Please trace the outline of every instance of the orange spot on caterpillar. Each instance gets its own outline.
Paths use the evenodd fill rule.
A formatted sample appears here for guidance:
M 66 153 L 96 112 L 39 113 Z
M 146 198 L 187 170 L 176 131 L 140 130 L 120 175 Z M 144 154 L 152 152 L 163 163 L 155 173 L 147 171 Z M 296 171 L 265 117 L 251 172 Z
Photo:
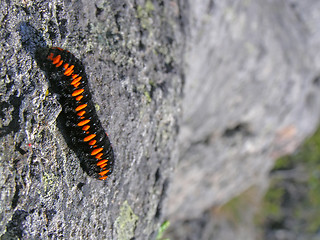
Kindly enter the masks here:
M 72 77 L 71 75 L 72 79 L 75 79 L 79 76 L 76 74 L 72 74 Z
M 52 54 L 51 52 L 50 55 L 46 58 L 52 61 L 54 56 L 53 52 Z
M 102 160 L 97 163 L 97 166 L 100 166 L 108 162 L 108 160 L 104 159 L 106 160 Z
M 87 125 L 82 128 L 83 131 L 87 131 L 90 127 L 90 125 Z
M 66 62 L 63 66 L 66 71 L 69 66 L 68 62 L 67 64 Z
M 64 73 L 64 75 L 69 76 L 73 73 L 74 64 L 73 66 L 72 64 L 69 68 L 68 67 Z
M 61 58 L 61 55 L 58 55 L 52 59 L 54 65 L 60 62 Z
M 63 60 L 61 60 L 57 65 L 56 63 L 56 67 L 60 67 L 63 63 Z
M 85 120 L 84 120 L 78 123 L 77 125 L 79 126 L 83 126 L 90 122 L 90 121 L 91 120 L 87 119 Z
M 85 142 L 92 140 L 95 136 L 96 138 L 96 134 L 92 134 L 84 138 L 84 142 Z
M 111 170 L 107 170 L 100 172 L 99 175 L 102 176 L 109 172 Z
M 102 169 L 108 165 L 107 163 L 104 164 L 99 167 L 102 168 Z
M 74 79 L 71 83 L 71 85 L 74 85 L 79 82 L 82 78 L 81 76 L 79 77 Z
M 103 148 L 98 148 L 94 149 L 91 153 L 92 157 L 93 156 L 97 154 L 103 150 Z
M 81 95 L 75 98 L 77 99 L 75 100 L 79 101 L 84 97 Z
M 84 92 L 84 89 L 77 89 L 79 90 L 75 90 L 72 94 L 73 97 L 77 96 Z
M 104 153 L 100 153 L 96 155 L 95 158 L 99 160 L 100 160 L 103 154 Z
M 75 111 L 79 111 L 87 107 L 87 104 L 83 104 L 79 106 L 75 109 Z
M 87 111 L 82 111 L 76 114 L 79 116 L 83 116 L 86 112 Z
M 73 85 L 75 86 L 73 87 L 78 88 L 78 86 L 82 83 L 80 82 L 77 83 Z

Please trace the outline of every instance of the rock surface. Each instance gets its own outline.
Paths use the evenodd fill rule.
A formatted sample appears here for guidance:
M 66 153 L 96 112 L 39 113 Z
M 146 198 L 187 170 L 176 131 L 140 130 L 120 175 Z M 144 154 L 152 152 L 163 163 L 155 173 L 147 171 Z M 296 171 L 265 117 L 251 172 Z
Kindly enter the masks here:
M 211 1 L 190 1 L 185 6 L 183 15 L 188 19 L 187 43 L 185 59 L 185 70 L 186 82 L 184 90 L 183 115 L 179 136 L 179 146 L 180 160 L 169 188 L 167 217 L 172 221 L 168 236 L 175 239 L 255 239 L 251 228 L 247 227 L 246 233 L 240 223 L 236 230 L 224 223 L 225 219 L 218 220 L 220 216 L 212 213 L 214 208 L 225 203 L 252 185 L 264 190 L 268 183 L 268 173 L 277 157 L 295 150 L 304 138 L 313 132 L 319 120 L 319 68 L 320 64 L 319 49 L 320 3 L 316 1 Z
M 175 154 L 182 89 L 181 64 L 182 45 L 178 41 L 182 39 L 180 30 L 178 4 L 173 1 L 169 3 L 146 1 L 24 1 L 2 1 L 0 9 L 0 26 L 1 121 L 0 125 L 1 143 L 0 180 L 1 190 L 0 239 L 153 239 L 157 233 L 162 217 L 162 206 L 173 167 Z M 34 56 L 37 47 L 46 45 L 62 47 L 72 52 L 84 62 L 99 117 L 112 142 L 115 153 L 115 171 L 107 181 L 100 181 L 90 177 L 81 169 L 79 161 L 75 154 L 66 144 L 63 134 L 63 126 L 59 126 L 56 121 L 61 109 L 57 96 L 51 93 L 48 79 L 36 63 Z
M 293 151 L 316 127 L 320 115 L 319 50 L 320 3 L 314 0 L 302 1 L 239 1 L 235 0 L 155 1 L 148 0 L 130 1 L 61 1 L 36 1 L 24 0 L 20 1 L 4 1 L 0 7 L 0 75 L 1 79 L 0 98 L 0 181 L 1 185 L 0 206 L 0 239 L 154 239 L 164 218 L 169 219 L 172 225 L 169 235 L 178 239 L 224 239 L 254 239 L 251 227 L 241 229 L 241 234 L 234 232 L 229 222 L 211 210 L 254 185 L 262 191 L 268 183 L 267 174 L 277 157 Z M 115 152 L 115 171 L 107 181 L 99 181 L 86 175 L 81 168 L 77 156 L 67 145 L 63 136 L 64 130 L 56 121 L 61 109 L 56 96 L 50 92 L 49 82 L 34 60 L 34 54 L 38 46 L 61 46 L 72 52 L 84 62 L 99 116 L 113 144 Z

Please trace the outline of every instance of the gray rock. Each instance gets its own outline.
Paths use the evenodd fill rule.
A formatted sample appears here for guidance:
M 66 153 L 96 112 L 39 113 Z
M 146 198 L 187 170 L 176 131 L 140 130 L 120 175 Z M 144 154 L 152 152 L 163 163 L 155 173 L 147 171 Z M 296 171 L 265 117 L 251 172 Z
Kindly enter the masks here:
M 216 220 L 205 220 L 210 209 L 225 203 L 251 186 L 263 189 L 268 185 L 268 173 L 277 157 L 294 151 L 304 138 L 313 132 L 319 120 L 320 101 L 319 96 L 319 45 L 320 8 L 319 1 L 240 1 L 188 1 L 184 9 L 188 24 L 187 44 L 185 58 L 185 70 L 186 82 L 184 90 L 183 115 L 179 137 L 179 145 L 180 159 L 175 172 L 173 182 L 170 186 L 167 215 L 171 222 L 170 235 L 174 239 L 255 239 L 245 234 L 240 234 L 241 227 L 232 234 L 229 227 L 224 226 L 226 235 L 217 233 L 212 234 L 221 223 L 215 224 Z M 211 233 L 202 233 L 211 228 Z M 214 215 L 210 218 L 220 218 Z
M 319 48 L 320 4 L 316 1 L 211 1 L 113 1 L 23 1 L 3 1 L 0 7 L 0 80 L 0 153 L 0 182 L 1 188 L 0 235 L 2 239 L 154 239 L 164 217 L 171 221 L 171 235 L 183 239 L 220 239 L 228 231 L 228 239 L 250 238 L 253 228 L 241 229 L 241 234 L 233 233 L 228 220 L 219 221 L 215 214 L 210 214 L 211 209 L 224 203 L 254 185 L 262 191 L 268 184 L 268 172 L 277 157 L 295 150 L 304 138 L 313 132 L 319 120 Z M 63 135 L 64 129 L 57 120 L 61 108 L 56 95 L 51 92 L 48 80 L 33 58 L 36 48 L 46 46 L 61 46 L 71 51 L 84 62 L 98 113 L 115 149 L 115 171 L 107 181 L 99 181 L 88 176 L 82 169 L 76 155 L 68 146 Z
M 149 1 L 134 2 L 130 1 L 28 1 L 1 1 L 0 26 L 1 121 L 0 125 L 1 143 L 0 179 L 1 191 L 0 236 L 4 239 L 153 239 L 162 220 L 162 207 L 173 166 L 171 159 L 177 159 L 175 150 L 182 90 L 181 67 L 182 40 L 178 17 L 178 5 L 173 1 L 167 4 Z M 72 52 L 84 62 L 99 117 L 112 142 L 115 153 L 115 171 L 107 181 L 102 181 L 89 177 L 82 169 L 76 155 L 67 145 L 63 135 L 65 129 L 56 122 L 61 109 L 57 96 L 50 91 L 48 79 L 36 63 L 34 55 L 37 48 L 45 45 L 62 47 Z

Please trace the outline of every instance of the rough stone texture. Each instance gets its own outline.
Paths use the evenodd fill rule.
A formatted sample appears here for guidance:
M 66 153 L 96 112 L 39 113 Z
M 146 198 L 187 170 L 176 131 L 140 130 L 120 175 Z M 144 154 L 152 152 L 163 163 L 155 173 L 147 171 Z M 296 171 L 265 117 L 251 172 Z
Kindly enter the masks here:
M 184 4 L 183 13 L 189 23 L 186 27 L 187 42 L 185 60 L 185 82 L 183 108 L 183 118 L 179 135 L 180 160 L 174 175 L 173 183 L 170 184 L 167 214 L 171 227 L 168 236 L 177 239 L 255 239 L 253 234 L 244 233 L 242 227 L 225 225 L 217 220 L 220 216 L 209 211 L 215 206 L 221 205 L 254 184 L 263 190 L 268 182 L 267 174 L 276 158 L 283 154 L 292 152 L 305 137 L 314 131 L 319 119 L 320 101 L 319 89 L 320 45 L 319 27 L 320 23 L 320 1 L 287 1 L 277 0 L 239 1 L 235 0 L 219 1 L 206 1 L 190 1 Z M 222 234 L 216 229 L 222 229 Z
M 89 1 L 36 1 L 24 0 L 20 1 L 1 1 L 0 12 L 0 74 L 1 78 L 0 99 L 1 116 L 0 129 L 0 184 L 1 188 L 0 203 L 0 239 L 154 239 L 162 219 L 162 206 L 173 167 L 175 156 L 175 148 L 182 92 L 181 63 L 182 44 L 177 41 L 181 38 L 180 21 L 178 4 L 174 1 L 167 2 L 155 1 L 105 1 L 101 0 Z M 43 45 L 58 46 L 67 49 L 83 60 L 100 118 L 113 144 L 115 152 L 115 171 L 107 181 L 101 181 L 89 177 L 84 173 L 74 152 L 67 147 L 63 134 L 63 126 L 57 126 L 56 121 L 61 109 L 56 96 L 50 92 L 48 80 L 33 58 L 36 48 Z
M 268 181 L 267 174 L 276 157 L 292 151 L 309 134 L 314 130 L 319 119 L 320 107 L 319 89 L 320 5 L 319 1 L 251 0 L 154 1 L 148 0 L 128 1 L 84 0 L 80 1 L 66 0 L 44 1 L 1 1 L 0 12 L 0 111 L 1 118 L 0 125 L 0 237 L 4 239 L 154 239 L 162 221 L 164 209 L 172 227 L 169 233 L 176 239 L 253 239 L 251 227 L 233 231 L 232 224 L 211 210 L 254 185 L 263 190 Z M 113 144 L 116 158 L 114 173 L 108 181 L 103 182 L 89 177 L 84 173 L 74 152 L 68 148 L 63 137 L 63 127 L 55 123 L 61 109 L 56 96 L 49 91 L 49 83 L 33 58 L 38 46 L 60 46 L 71 51 L 84 62 L 99 116 Z M 167 191 L 174 166 L 176 170 L 169 195 Z

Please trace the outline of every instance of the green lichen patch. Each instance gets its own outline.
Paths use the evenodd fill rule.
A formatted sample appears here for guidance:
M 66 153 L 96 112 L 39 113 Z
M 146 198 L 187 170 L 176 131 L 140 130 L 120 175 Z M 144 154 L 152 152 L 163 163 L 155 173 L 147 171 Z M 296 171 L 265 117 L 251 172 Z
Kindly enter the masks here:
M 44 172 L 42 180 L 43 180 L 43 183 L 44 197 L 49 197 L 53 195 L 57 188 L 57 186 L 56 184 L 60 181 L 57 181 L 57 177 L 55 175 Z
M 140 21 L 141 27 L 147 30 L 151 28 L 152 22 L 151 15 L 152 17 L 152 12 L 154 11 L 154 7 L 151 1 L 149 0 L 148 0 L 144 6 L 140 6 L 140 4 L 137 8 L 137 17 Z
M 125 201 L 122 205 L 120 209 L 120 213 L 118 217 L 115 222 L 115 225 L 118 237 L 119 240 L 123 240 L 132 239 L 134 236 L 134 231 L 136 227 L 136 223 L 139 219 L 137 215 L 135 215 L 133 211 L 129 205 L 127 201 Z

